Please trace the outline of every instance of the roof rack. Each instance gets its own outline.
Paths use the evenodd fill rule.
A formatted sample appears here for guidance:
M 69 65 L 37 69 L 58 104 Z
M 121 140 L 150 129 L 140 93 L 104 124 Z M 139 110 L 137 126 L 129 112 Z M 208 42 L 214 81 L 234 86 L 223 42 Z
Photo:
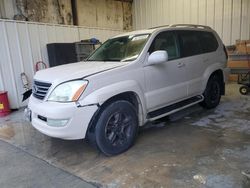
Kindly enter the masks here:
M 164 25 L 148 28 L 150 29 L 154 29 L 164 27 L 189 27 L 198 28 L 209 29 L 213 29 L 211 27 L 203 25 L 189 24 L 172 24 L 170 25 Z
M 189 27 L 200 28 L 207 29 L 211 29 L 211 27 L 203 25 L 189 24 L 171 24 L 173 25 L 169 25 L 169 27 Z
M 149 28 L 150 29 L 154 29 L 164 27 L 169 27 L 171 25 L 159 25 L 161 26 L 157 26 Z

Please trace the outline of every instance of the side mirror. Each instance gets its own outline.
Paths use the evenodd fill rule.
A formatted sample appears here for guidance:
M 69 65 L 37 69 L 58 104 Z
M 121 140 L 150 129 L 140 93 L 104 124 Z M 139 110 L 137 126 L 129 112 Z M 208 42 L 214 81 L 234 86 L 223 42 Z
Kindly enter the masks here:
M 157 50 L 159 51 L 156 51 L 149 55 L 148 60 L 148 65 L 160 64 L 165 62 L 168 61 L 168 55 L 167 51 L 161 50 Z

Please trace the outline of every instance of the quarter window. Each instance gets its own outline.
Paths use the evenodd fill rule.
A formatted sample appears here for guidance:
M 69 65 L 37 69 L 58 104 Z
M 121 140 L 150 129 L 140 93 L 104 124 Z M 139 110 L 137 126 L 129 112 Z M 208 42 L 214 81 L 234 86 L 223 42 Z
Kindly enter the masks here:
M 155 38 L 149 50 L 149 53 L 151 53 L 158 50 L 163 50 L 167 51 L 168 55 L 168 59 L 170 60 L 175 59 L 179 57 L 179 53 L 177 45 L 176 40 L 175 34 L 172 32 L 161 32 L 163 33 L 158 34 Z

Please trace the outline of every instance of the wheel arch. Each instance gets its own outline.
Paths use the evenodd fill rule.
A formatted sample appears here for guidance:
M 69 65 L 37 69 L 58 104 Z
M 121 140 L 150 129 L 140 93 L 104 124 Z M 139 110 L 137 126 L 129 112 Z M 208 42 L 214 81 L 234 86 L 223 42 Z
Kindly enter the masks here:
M 129 102 L 134 106 L 137 113 L 139 126 L 142 126 L 144 123 L 143 109 L 142 104 L 140 98 L 136 92 L 132 91 L 127 91 L 115 95 L 109 98 L 103 103 L 100 105 L 98 109 L 92 117 L 87 130 L 87 139 L 89 139 L 93 142 L 91 143 L 95 143 L 95 135 L 94 137 L 95 130 L 95 126 L 98 120 L 101 113 L 105 108 L 107 106 L 113 102 L 116 101 L 120 100 L 124 100 Z
M 223 70 L 222 68 L 214 67 L 213 69 L 207 70 L 205 74 L 205 79 L 206 77 L 203 87 L 204 89 L 202 90 L 205 90 L 207 84 L 209 79 L 213 76 L 215 75 L 219 77 L 221 89 L 221 95 L 225 95 L 225 80 Z
M 220 81 L 221 91 L 221 95 L 225 95 L 225 83 L 223 73 L 224 72 L 220 69 L 219 69 L 215 71 L 210 75 L 210 77 L 215 76 L 217 76 L 218 77 Z
M 142 113 L 143 115 L 143 109 L 141 100 L 137 93 L 133 91 L 127 91 L 115 95 L 107 99 L 100 107 L 101 108 L 106 108 L 104 107 L 115 101 L 122 100 L 128 101 L 129 102 L 134 106 L 138 116 L 139 122 L 142 122 L 143 120 Z

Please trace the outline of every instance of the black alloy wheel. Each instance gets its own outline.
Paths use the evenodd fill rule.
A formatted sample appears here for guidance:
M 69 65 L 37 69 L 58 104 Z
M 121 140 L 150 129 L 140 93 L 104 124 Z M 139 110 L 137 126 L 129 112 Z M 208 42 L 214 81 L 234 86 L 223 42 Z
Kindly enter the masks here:
M 214 75 L 212 75 L 209 79 L 205 90 L 203 94 L 204 98 L 204 100 L 199 104 L 205 108 L 210 109 L 214 108 L 220 103 L 221 95 L 221 81 L 218 76 Z
M 133 105 L 127 101 L 119 100 L 112 103 L 102 109 L 98 120 L 96 124 L 95 131 L 95 141 L 98 148 L 103 153 L 108 156 L 116 155 L 122 153 L 128 149 L 132 146 L 135 140 L 138 130 L 138 119 L 136 111 Z

